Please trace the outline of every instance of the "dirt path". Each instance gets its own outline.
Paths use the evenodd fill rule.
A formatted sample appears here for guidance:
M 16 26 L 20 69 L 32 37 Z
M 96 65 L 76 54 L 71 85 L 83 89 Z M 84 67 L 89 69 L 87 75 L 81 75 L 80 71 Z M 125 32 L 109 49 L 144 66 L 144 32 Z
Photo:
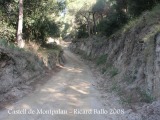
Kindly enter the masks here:
M 38 88 L 31 94 L 25 97 L 21 100 L 11 106 L 10 106 L 5 110 L 0 112 L 0 120 L 122 120 L 122 115 L 111 115 L 110 113 L 110 109 L 112 109 L 115 100 L 110 99 L 108 105 L 104 107 L 101 103 L 101 94 L 95 89 L 94 84 L 94 78 L 90 70 L 80 59 L 80 58 L 71 53 L 69 50 L 65 49 L 65 53 L 66 64 L 62 67 L 63 69 L 58 73 L 51 78 L 45 85 L 41 86 Z M 106 109 L 109 113 L 108 112 L 105 116 L 104 111 Z M 54 112 L 53 114 L 51 113 Z

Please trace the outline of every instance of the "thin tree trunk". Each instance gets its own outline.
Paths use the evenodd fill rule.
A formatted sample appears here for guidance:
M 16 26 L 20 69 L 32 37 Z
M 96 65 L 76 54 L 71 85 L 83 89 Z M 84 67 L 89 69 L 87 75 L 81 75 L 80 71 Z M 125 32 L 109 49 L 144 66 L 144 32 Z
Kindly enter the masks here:
M 18 23 L 17 36 L 17 42 L 19 47 L 22 48 L 23 48 L 25 44 L 23 38 L 22 37 L 23 23 L 23 0 L 19 0 L 19 18 Z
M 90 21 L 88 19 L 88 32 L 89 38 L 91 35 L 91 30 L 90 25 Z
M 93 11 L 93 22 L 94 24 L 93 29 L 93 33 L 96 34 L 96 24 L 95 17 L 95 13 Z
M 100 13 L 101 19 L 102 21 L 103 19 L 103 13 Z

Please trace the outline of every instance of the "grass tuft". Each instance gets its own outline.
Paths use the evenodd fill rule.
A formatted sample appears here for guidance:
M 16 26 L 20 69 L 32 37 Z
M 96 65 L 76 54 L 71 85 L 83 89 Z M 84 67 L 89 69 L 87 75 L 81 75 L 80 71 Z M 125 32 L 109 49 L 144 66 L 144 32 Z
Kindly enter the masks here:
M 141 98 L 141 102 L 143 102 L 150 103 L 154 101 L 154 97 L 150 95 L 146 92 L 144 91 L 140 91 Z
M 102 65 L 106 63 L 107 57 L 109 55 L 106 54 L 105 55 L 101 55 L 98 59 L 97 58 L 96 65 Z
M 112 78 L 118 74 L 118 69 L 114 67 L 112 67 L 110 71 L 109 72 L 109 73 L 111 77 Z

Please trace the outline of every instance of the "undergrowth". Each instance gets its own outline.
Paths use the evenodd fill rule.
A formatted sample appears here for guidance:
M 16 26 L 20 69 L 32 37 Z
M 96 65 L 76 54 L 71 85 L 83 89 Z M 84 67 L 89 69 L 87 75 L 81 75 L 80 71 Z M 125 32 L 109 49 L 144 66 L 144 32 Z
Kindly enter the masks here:
M 0 39 L 0 46 L 5 47 L 3 48 L 8 48 L 14 50 L 21 51 L 25 51 L 25 49 L 21 48 L 20 48 L 16 45 L 15 44 L 4 39 Z
M 56 59 L 52 60 L 54 63 L 54 60 L 58 60 L 60 55 L 63 51 L 61 47 L 57 45 L 52 45 L 48 47 L 48 46 L 43 47 L 40 45 L 33 42 L 26 42 L 25 46 L 24 48 L 20 48 L 16 45 L 15 44 L 4 39 L 0 39 L 0 47 L 9 51 L 16 52 L 18 54 L 20 54 L 28 59 L 31 55 L 33 59 L 35 59 L 40 66 L 43 66 L 45 63 L 46 67 L 49 63 L 48 63 L 51 56 L 55 58 Z M 30 70 L 34 71 L 35 65 L 34 63 L 29 63 L 28 69 L 30 69 Z
M 101 55 L 96 61 L 96 65 L 102 65 L 106 63 L 107 57 L 109 55 L 105 54 L 103 55 Z
M 118 74 L 118 69 L 114 67 L 112 67 L 109 72 L 109 74 L 111 77 L 112 78 Z

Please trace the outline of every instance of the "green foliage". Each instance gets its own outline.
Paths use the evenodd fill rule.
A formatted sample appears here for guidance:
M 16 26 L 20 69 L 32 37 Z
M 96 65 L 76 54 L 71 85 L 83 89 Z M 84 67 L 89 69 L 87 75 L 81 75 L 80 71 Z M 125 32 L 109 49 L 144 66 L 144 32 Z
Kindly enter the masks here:
M 37 0 L 35 1 L 30 1 L 30 3 L 27 2 L 29 1 L 24 2 L 24 8 L 28 8 L 32 9 L 30 11 L 27 9 L 24 10 L 24 14 L 27 16 L 24 16 L 24 38 L 28 40 L 35 40 L 40 43 L 43 44 L 45 43 L 46 39 L 48 36 L 55 37 L 59 37 L 59 25 L 55 21 L 56 16 L 57 18 L 58 16 L 59 11 L 64 10 L 61 8 L 63 8 L 65 3 L 59 2 L 57 2 L 54 0 L 53 1 L 51 0 L 46 1 L 42 0 Z M 51 16 L 51 14 L 55 16 L 55 18 Z
M 49 50 L 54 50 L 63 51 L 61 46 L 58 45 L 53 43 L 51 44 L 52 43 L 48 44 L 43 44 L 42 46 L 43 48 L 47 48 Z
M 1 39 L 5 39 L 9 41 L 11 41 L 15 40 L 16 36 L 15 35 L 16 31 L 13 26 L 9 26 L 8 23 L 4 22 L 2 22 L 4 23 L 0 22 L 0 37 Z
M 109 36 L 113 34 L 118 30 L 131 19 L 140 15 L 144 11 L 149 10 L 160 1 L 160 0 L 102 0 L 88 0 L 86 3 L 86 0 L 74 0 L 76 1 L 68 0 L 64 1 L 58 0 L 25 0 L 24 3 L 24 13 L 23 17 L 24 21 L 23 26 L 23 38 L 26 40 L 33 40 L 38 42 L 44 44 L 48 36 L 56 37 L 63 36 L 61 37 L 70 36 L 73 38 L 84 38 L 89 37 L 89 35 L 97 34 Z M 8 40 L 9 41 L 16 41 L 16 34 L 18 15 L 18 0 L 0 0 L 0 37 Z M 60 12 L 65 15 L 59 19 Z M 155 17 L 154 16 L 149 18 L 151 19 Z M 61 24 L 65 24 L 64 26 Z M 72 20 L 75 19 L 75 21 Z
M 153 8 L 153 6 L 157 4 L 159 1 L 160 3 L 160 0 L 128 0 L 128 10 L 130 15 L 134 17 L 137 16 L 139 16 L 142 12 L 146 10 L 151 10 L 149 9 Z
M 77 36 L 75 37 L 80 38 L 84 38 L 88 37 L 88 32 L 87 34 L 85 25 L 81 25 L 78 29 Z
M 29 40 L 32 39 L 30 40 L 35 40 L 40 43 L 45 43 L 46 39 L 48 36 L 55 37 L 59 37 L 59 28 L 57 24 L 53 21 L 49 20 L 48 18 L 44 17 L 43 21 L 41 18 L 37 18 L 37 19 L 35 22 L 34 20 L 32 24 L 29 23 L 31 22 L 25 22 L 24 30 L 25 34 L 24 38 Z
M 103 74 L 106 73 L 112 78 L 118 74 L 119 73 L 117 68 L 115 67 L 111 64 L 107 62 L 106 64 L 107 56 L 108 55 L 103 55 L 100 57 L 99 58 L 97 61 L 97 65 L 104 65 L 104 66 L 101 70 L 102 75 Z
M 0 39 L 0 46 L 6 47 L 8 45 L 7 40 L 3 39 Z
M 104 35 L 108 37 L 115 33 L 116 31 L 120 29 L 130 20 L 138 16 L 144 11 L 149 10 L 159 2 L 160 2 L 160 0 L 96 0 L 96 2 L 91 4 L 85 3 L 83 4 L 84 1 L 83 1 L 79 3 L 83 3 L 76 6 L 74 4 L 75 10 L 70 10 L 69 12 L 75 15 L 75 21 L 76 27 L 74 28 L 77 33 L 77 38 L 80 38 L 87 37 L 91 35 L 93 34 Z M 86 27 L 79 26 L 80 23 Z M 79 0 L 76 0 L 75 3 L 79 2 Z M 87 36 L 87 32 L 89 35 Z M 88 6 L 89 4 L 89 7 L 85 7 Z
M 102 75 L 103 74 L 107 71 L 106 67 L 103 67 L 101 71 Z
M 105 8 L 105 4 L 106 0 L 97 0 L 96 4 L 92 7 L 92 11 L 95 12 L 103 12 Z
M 13 43 L 8 41 L 9 40 L 4 39 L 0 39 L 0 46 L 11 49 L 11 50 L 24 51 L 24 49 L 20 48 Z
M 16 23 L 18 11 L 16 14 L 15 12 L 17 9 L 17 2 L 13 0 L 0 0 L 0 17 L 1 15 L 0 20 L 0 37 L 1 39 L 5 39 L 9 41 L 11 41 L 15 40 L 16 36 L 15 38 L 16 32 L 16 26 L 17 28 Z
M 112 12 L 114 13 L 109 13 L 111 14 L 107 16 L 104 20 L 100 21 L 100 22 L 97 26 L 97 27 L 99 34 L 103 34 L 104 35 L 109 36 L 116 32 L 118 30 L 126 23 L 128 19 L 126 15 L 122 12 Z
M 63 27 L 61 27 L 61 35 L 64 39 L 65 38 L 68 32 L 68 30 L 70 27 L 71 26 L 67 23 L 63 22 L 62 21 Z
M 27 0 L 28 1 L 24 1 L 23 22 L 23 39 L 28 40 L 33 40 L 41 43 L 45 43 L 45 41 L 48 36 L 55 37 L 59 37 L 59 23 L 56 23 L 55 20 L 59 15 L 59 12 L 64 10 L 66 3 L 62 1 L 52 0 Z M 18 17 L 18 0 L 1 0 L 0 3 L 0 15 L 2 16 L 0 19 L 0 38 L 3 38 L 8 40 L 9 41 L 15 41 L 16 39 L 16 33 Z
M 102 69 L 102 74 L 106 73 L 112 78 L 118 74 L 118 69 L 111 64 L 110 63 L 106 63 L 104 67 Z
M 111 7 L 109 12 L 106 18 L 100 21 L 101 22 L 97 25 L 97 29 L 99 34 L 109 36 L 113 34 L 118 30 L 122 28 L 128 21 L 128 20 L 132 20 L 134 18 L 138 16 L 144 11 L 149 10 L 155 6 L 155 4 L 159 2 L 160 0 L 153 1 L 147 0 L 128 0 L 130 1 L 123 0 L 117 1 L 119 0 L 114 0 L 112 1 L 116 1 Z M 134 26 L 131 24 L 136 24 L 136 22 L 130 22 L 128 26 Z M 128 11 L 124 12 L 125 8 Z M 153 18 L 155 17 L 151 17 L 149 18 Z M 157 7 L 154 9 L 159 8 Z M 157 11 L 155 10 L 153 10 L 153 11 Z M 157 10 L 158 11 L 158 9 Z
M 149 103 L 153 102 L 154 98 L 150 95 L 145 92 L 141 92 L 141 98 L 142 96 L 141 101 L 148 103 Z
M 109 74 L 111 77 L 112 78 L 118 74 L 118 69 L 114 67 L 112 67 L 109 72 Z
M 108 56 L 107 54 L 103 55 L 102 55 L 97 59 L 96 64 L 97 65 L 101 65 L 105 64 Z

